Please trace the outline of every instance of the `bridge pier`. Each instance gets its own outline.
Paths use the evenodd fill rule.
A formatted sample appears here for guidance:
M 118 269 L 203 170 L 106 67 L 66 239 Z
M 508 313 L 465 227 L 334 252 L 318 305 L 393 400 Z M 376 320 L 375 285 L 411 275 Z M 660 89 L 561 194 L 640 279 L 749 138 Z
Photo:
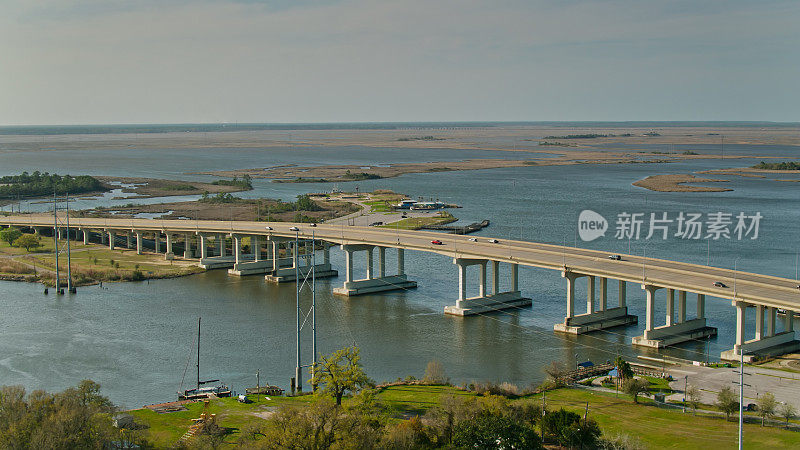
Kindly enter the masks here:
M 201 257 L 200 266 L 206 269 L 211 269 L 232 268 L 235 264 L 235 255 L 226 255 L 226 235 L 217 233 L 214 238 L 217 256 L 210 256 L 207 249 L 207 253 L 205 257 Z M 232 244 L 235 250 L 236 241 L 232 238 Z M 206 240 L 212 236 L 206 235 L 204 237 Z
M 236 260 L 228 272 L 229 275 L 241 276 L 259 274 L 269 273 L 273 264 L 270 259 L 264 260 L 261 256 L 261 246 L 259 236 L 250 236 L 251 244 L 251 254 L 246 259 L 242 258 L 237 262 Z M 238 243 L 234 240 L 234 251 Z M 270 246 L 268 240 L 268 256 Z
M 86 229 L 81 229 L 83 236 L 83 243 L 84 245 L 88 245 L 90 241 L 90 231 Z
M 323 262 L 313 266 L 312 257 L 317 250 L 311 240 L 297 240 L 290 238 L 278 238 L 274 236 L 270 238 L 273 242 L 273 259 L 269 261 L 264 261 L 265 267 L 272 266 L 272 270 L 268 271 L 265 277 L 266 281 L 279 283 L 296 281 L 298 274 L 301 278 L 308 275 L 313 267 L 316 278 L 325 278 L 338 276 L 338 271 L 331 268 L 330 262 L 329 243 L 322 241 L 316 241 L 323 244 Z M 282 242 L 286 248 L 286 257 L 280 259 L 279 244 Z M 300 248 L 304 249 L 301 265 Z M 287 257 L 291 248 L 291 258 Z
M 334 294 L 349 296 L 412 288 L 417 286 L 417 282 L 408 280 L 404 270 L 404 249 L 397 248 L 398 268 L 397 275 L 386 276 L 385 271 L 385 247 L 362 244 L 343 244 L 340 248 L 346 252 L 346 279 L 342 287 L 333 289 Z M 353 254 L 358 251 L 367 251 L 367 275 L 365 279 L 353 280 Z M 379 272 L 377 277 L 374 272 L 373 262 L 374 250 L 377 246 L 378 250 L 379 264 Z
M 116 235 L 114 231 L 108 231 L 108 243 L 110 251 L 115 249 L 115 245 Z
M 598 330 L 637 323 L 638 319 L 635 315 L 627 314 L 626 297 L 627 286 L 625 281 L 619 281 L 618 299 L 619 305 L 614 308 L 608 308 L 607 278 L 599 276 L 599 303 L 595 309 L 595 293 L 596 281 L 595 276 L 568 271 L 563 271 L 561 276 L 567 280 L 567 314 L 563 323 L 554 324 L 554 331 L 569 334 L 581 334 Z M 575 315 L 574 307 L 575 303 L 575 282 L 582 277 L 587 277 L 587 297 L 585 314 Z
M 137 255 L 141 255 L 143 252 L 143 246 L 142 233 L 137 231 L 136 233 L 135 231 L 136 243 L 136 249 Z
M 154 232 L 154 251 L 156 254 L 161 253 L 161 248 L 160 241 L 161 237 L 160 236 L 160 232 Z
M 192 243 L 191 234 L 187 233 L 184 236 L 184 253 L 183 258 L 188 259 L 193 258 Z
M 492 293 L 487 293 L 487 266 L 488 260 L 478 259 L 455 258 L 453 262 L 458 266 L 459 274 L 459 293 L 456 305 L 449 305 L 445 307 L 444 312 L 451 315 L 464 316 L 472 315 L 512 308 L 519 308 L 531 306 L 533 300 L 521 296 L 518 286 L 518 264 L 511 264 L 511 285 L 509 291 L 500 292 L 499 267 L 499 261 L 491 261 L 492 267 Z M 478 265 L 480 270 L 479 279 L 479 292 L 477 297 L 466 298 L 466 287 L 467 283 L 466 276 L 467 266 Z
M 666 316 L 666 325 L 656 327 L 654 314 L 656 292 L 663 287 L 652 285 L 642 285 L 642 289 L 647 292 L 646 323 L 643 335 L 632 338 L 632 344 L 640 346 L 655 348 L 661 348 L 692 340 L 710 337 L 717 334 L 717 328 L 707 326 L 704 311 L 705 296 L 698 293 L 697 308 L 697 318 L 687 321 L 685 315 L 686 305 L 686 291 L 679 291 L 678 300 L 678 317 L 675 316 L 675 289 L 667 289 L 666 303 L 667 307 Z
M 756 305 L 756 312 L 755 335 L 754 339 L 745 341 L 746 330 L 745 326 L 746 314 L 748 303 L 741 301 L 732 301 L 732 305 L 736 307 L 737 313 L 736 339 L 733 349 L 723 351 L 720 356 L 722 360 L 739 361 L 744 351 L 744 362 L 749 363 L 764 358 L 782 355 L 800 350 L 800 341 L 795 339 L 794 324 L 794 312 L 787 309 L 784 317 L 783 332 L 776 333 L 775 326 L 775 318 L 776 312 L 775 308 L 760 306 Z M 765 312 L 767 317 L 767 328 L 765 333 L 763 328 Z

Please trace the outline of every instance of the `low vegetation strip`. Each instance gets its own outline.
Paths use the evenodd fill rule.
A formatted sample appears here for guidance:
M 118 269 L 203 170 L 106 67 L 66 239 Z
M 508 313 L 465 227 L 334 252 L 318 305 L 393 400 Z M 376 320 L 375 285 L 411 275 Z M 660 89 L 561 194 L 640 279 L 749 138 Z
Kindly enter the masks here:
M 792 171 L 796 171 L 800 170 L 800 163 L 796 162 L 767 163 L 762 161 L 751 168 L 762 170 L 769 170 Z

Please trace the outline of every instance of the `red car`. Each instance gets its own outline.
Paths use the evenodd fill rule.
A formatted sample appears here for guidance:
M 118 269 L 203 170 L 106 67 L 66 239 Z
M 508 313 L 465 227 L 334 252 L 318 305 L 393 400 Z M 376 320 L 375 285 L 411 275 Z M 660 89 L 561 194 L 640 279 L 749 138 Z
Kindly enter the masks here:
M 432 240 L 431 243 L 435 245 L 444 245 L 442 241 L 438 240 Z

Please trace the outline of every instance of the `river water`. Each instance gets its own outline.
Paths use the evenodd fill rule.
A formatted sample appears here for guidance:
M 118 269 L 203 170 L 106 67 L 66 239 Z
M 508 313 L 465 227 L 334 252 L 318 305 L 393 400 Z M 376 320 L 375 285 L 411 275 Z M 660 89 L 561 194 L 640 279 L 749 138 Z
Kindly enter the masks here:
M 261 380 L 287 387 L 295 365 L 295 285 L 267 285 L 260 276 L 230 278 L 221 270 L 184 278 L 136 283 L 111 283 L 79 289 L 78 295 L 44 296 L 40 285 L 0 281 L 0 384 L 21 384 L 29 388 L 62 389 L 88 377 L 100 383 L 114 402 L 130 407 L 173 399 L 184 375 L 187 386 L 193 378 L 192 348 L 198 315 L 203 317 L 201 378 L 220 378 L 239 391 L 255 383 L 255 371 L 260 370 Z M 634 187 L 630 183 L 653 174 L 748 165 L 754 161 L 710 161 L 686 163 L 532 167 L 405 175 L 397 178 L 338 184 L 342 190 L 387 188 L 414 196 L 432 197 L 464 206 L 453 213 L 466 223 L 490 218 L 492 225 L 477 235 L 530 240 L 687 261 L 743 270 L 794 278 L 800 231 L 800 183 L 736 177 L 724 185 L 735 191 L 718 193 L 657 193 Z M 449 257 L 411 252 L 406 253 L 406 271 L 420 286 L 414 290 L 343 299 L 330 294 L 342 277 L 317 281 L 318 348 L 323 354 L 354 343 L 361 348 L 367 373 L 378 382 L 408 375 L 422 376 L 427 361 L 439 359 L 454 382 L 509 381 L 523 386 L 543 380 L 542 368 L 555 360 L 573 364 L 575 360 L 605 361 L 617 355 L 656 354 L 630 346 L 631 337 L 640 334 L 644 324 L 574 338 L 555 335 L 551 327 L 565 315 L 564 283 L 557 272 L 520 268 L 520 288 L 533 302 L 533 308 L 466 318 L 444 316 L 443 307 L 454 303 L 457 293 L 457 271 Z M 209 180 L 187 172 L 289 164 L 380 164 L 472 158 L 530 158 L 530 154 L 479 150 L 373 149 L 355 146 L 328 147 L 161 149 L 137 149 L 134 145 L 126 150 L 0 151 L 0 175 L 36 170 L 62 173 Z M 758 239 L 683 240 L 678 238 L 641 240 L 614 239 L 614 218 L 621 212 L 668 213 L 671 218 L 682 212 L 762 213 Z M 728 301 L 710 298 L 707 302 L 708 323 L 719 328 L 719 336 L 708 343 L 693 342 L 666 351 L 670 354 L 695 359 L 718 359 L 719 353 L 733 346 L 735 310 Z M 300 193 L 330 189 L 330 184 L 278 184 L 255 179 L 255 190 L 244 195 L 291 199 Z M 584 208 L 596 211 L 608 219 L 612 229 L 605 237 L 588 243 L 577 238 L 577 216 Z M 799 156 L 795 146 L 726 146 L 726 152 Z M 629 283 L 628 302 L 631 314 L 644 315 L 644 297 L 639 287 Z M 107 197 L 80 201 L 78 207 L 127 203 Z M 304 331 L 303 362 L 310 362 L 310 334 Z M 333 251 L 332 264 L 343 274 L 343 254 Z M 663 296 L 655 313 L 660 325 L 664 321 Z M 22 210 L 43 210 L 47 205 L 30 202 Z M 356 278 L 365 272 L 363 260 L 356 258 Z M 616 283 L 609 283 L 610 305 L 616 300 Z M 388 274 L 394 269 L 393 251 L 388 250 Z M 501 284 L 508 283 L 509 272 L 501 265 Z M 687 309 L 693 318 L 694 298 L 690 295 Z M 305 295 L 302 308 L 310 307 L 310 297 Z M 751 312 L 747 332 L 754 330 Z M 469 294 L 476 295 L 477 287 L 472 283 Z M 586 294 L 579 285 L 578 298 Z

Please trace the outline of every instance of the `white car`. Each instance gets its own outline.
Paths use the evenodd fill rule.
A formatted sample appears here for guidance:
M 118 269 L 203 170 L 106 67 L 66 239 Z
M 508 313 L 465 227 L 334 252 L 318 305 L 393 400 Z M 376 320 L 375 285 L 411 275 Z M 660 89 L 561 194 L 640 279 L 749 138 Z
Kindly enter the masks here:
M 290 227 L 289 230 L 292 231 L 299 231 L 299 228 L 294 226 L 292 227 Z
M 489 239 L 488 242 L 491 243 L 498 243 L 500 242 L 496 239 Z
M 472 237 L 468 239 L 469 241 L 473 242 L 477 242 L 477 238 Z
M 273 229 L 272 227 L 268 226 L 267 226 L 264 228 L 268 231 L 272 231 Z

